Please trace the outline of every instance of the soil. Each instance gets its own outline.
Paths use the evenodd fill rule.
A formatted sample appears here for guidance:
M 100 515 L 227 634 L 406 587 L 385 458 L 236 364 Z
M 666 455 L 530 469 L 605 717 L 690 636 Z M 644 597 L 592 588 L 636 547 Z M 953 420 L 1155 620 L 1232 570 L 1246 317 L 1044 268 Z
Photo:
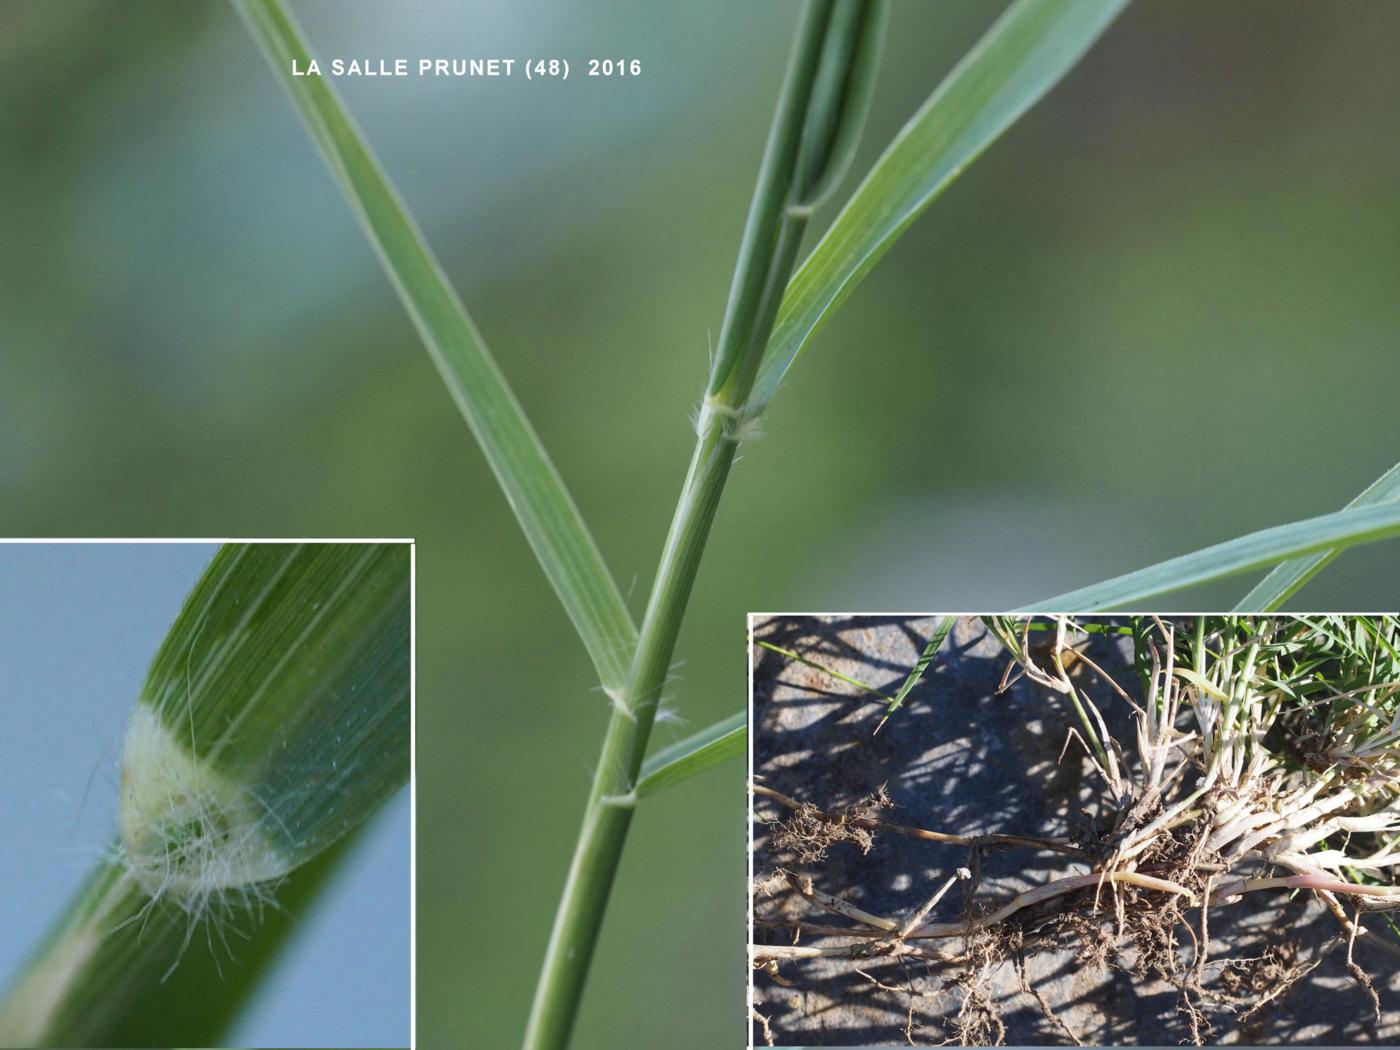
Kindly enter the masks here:
M 917 942 L 954 959 L 948 963 L 908 957 L 786 959 L 753 974 L 753 1039 L 759 1045 L 856 1046 L 895 1045 L 1157 1045 L 1380 1045 L 1400 1043 L 1400 967 L 1395 956 L 1367 943 L 1346 944 L 1336 920 L 1313 895 L 1257 894 L 1209 912 L 1207 962 L 1196 965 L 1201 913 L 1167 894 L 1124 888 L 1119 903 L 1091 890 L 1043 902 L 976 936 Z M 1007 834 L 1096 843 L 1104 790 L 1076 742 L 1065 743 L 1072 717 L 1052 693 L 1023 680 L 998 691 L 1009 660 L 1000 643 L 977 620 L 960 620 L 925 677 L 878 733 L 886 702 L 820 671 L 756 646 L 754 653 L 754 782 L 811 805 L 797 811 L 760 796 L 755 802 L 755 912 L 765 922 L 848 927 L 856 924 L 804 900 L 799 883 L 896 922 L 908 917 L 961 866 L 970 870 L 929 914 L 927 922 L 956 922 L 1052 879 L 1087 870 L 1070 856 L 1024 847 L 956 845 L 904 837 L 879 827 L 881 819 L 964 836 Z M 935 617 L 777 617 L 758 620 L 754 635 L 893 695 L 935 629 Z M 1189 841 L 1171 841 L 1157 862 L 1169 866 L 1191 855 L 1196 879 L 1210 878 L 1209 863 Z M 1100 639 L 1093 658 L 1133 689 L 1124 655 Z M 758 944 L 792 944 L 792 929 L 759 925 Z M 1105 709 L 1116 738 L 1131 740 L 1128 723 Z M 803 945 L 847 943 L 802 932 Z

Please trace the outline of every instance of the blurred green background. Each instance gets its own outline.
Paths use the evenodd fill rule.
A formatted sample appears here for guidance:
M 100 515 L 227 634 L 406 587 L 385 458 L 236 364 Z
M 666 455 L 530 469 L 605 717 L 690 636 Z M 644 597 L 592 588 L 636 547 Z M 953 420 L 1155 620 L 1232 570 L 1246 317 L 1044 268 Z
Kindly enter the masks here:
M 1400 126 L 1400 6 L 1384 2 L 1154 0 L 1133 5 L 1068 80 L 974 165 L 888 255 L 802 357 L 731 481 L 683 637 L 672 705 L 694 730 L 744 703 L 746 609 L 985 609 L 1025 602 L 1260 527 L 1336 509 L 1400 457 Z M 241 26 L 222 3 L 6 0 L 0 19 L 0 510 L 7 535 L 412 536 L 419 540 L 418 1022 L 422 1046 L 508 1046 L 519 1038 L 607 710 L 579 645 L 343 201 Z M 634 608 L 640 609 L 691 446 L 687 417 L 700 392 L 797 7 L 778 3 L 304 1 L 293 4 L 322 56 L 640 57 L 643 77 L 624 81 L 342 80 L 337 83 L 426 231 L 579 501 Z M 745 1033 L 743 772 L 737 764 L 658 796 L 635 821 L 577 1034 L 582 1047 L 741 1045 Z M 994 17 L 1001 4 L 948 0 L 897 5 L 861 170 Z M 1395 608 L 1400 546 L 1348 554 L 1302 595 L 1310 608 Z M 1247 582 L 1175 599 L 1173 608 L 1221 605 L 1244 590 Z M 687 730 L 660 726 L 658 745 Z

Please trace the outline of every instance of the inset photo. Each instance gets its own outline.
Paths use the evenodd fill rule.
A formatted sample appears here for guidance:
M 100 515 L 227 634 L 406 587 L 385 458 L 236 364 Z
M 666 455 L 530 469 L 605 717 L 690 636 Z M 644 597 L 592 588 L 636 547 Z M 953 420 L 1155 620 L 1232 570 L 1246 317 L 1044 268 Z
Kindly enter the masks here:
M 751 615 L 750 890 L 750 1024 L 754 1046 L 1127 1045 L 1392 1045 L 1400 1040 L 1400 615 L 1184 615 L 1117 615 Z
M 0 542 L 0 821 L 7 847 L 0 877 L 0 1047 L 254 1046 L 275 1047 L 408 1047 L 411 1035 L 411 839 L 413 547 L 409 541 L 224 542 Z

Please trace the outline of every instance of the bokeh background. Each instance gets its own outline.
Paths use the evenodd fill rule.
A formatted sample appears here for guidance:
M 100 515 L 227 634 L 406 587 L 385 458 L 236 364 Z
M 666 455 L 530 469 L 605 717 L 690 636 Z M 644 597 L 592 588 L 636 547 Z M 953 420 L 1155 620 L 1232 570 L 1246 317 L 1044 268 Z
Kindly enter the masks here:
M 93 865 L 110 849 L 116 835 L 122 737 L 150 663 L 193 586 L 218 548 L 211 544 L 3 543 L 0 547 L 0 834 L 8 847 L 0 857 L 0 984 L 2 995 L 64 910 Z M 404 790 L 369 822 L 312 908 L 293 908 L 294 932 L 229 1037 L 230 1046 L 332 1047 L 405 1045 L 410 1026 L 410 804 Z M 217 966 L 231 978 L 249 961 L 237 936 L 230 933 L 231 952 L 215 939 Z M 212 949 L 200 932 L 186 950 L 198 966 Z
M 962 177 L 880 263 L 799 361 L 730 483 L 682 639 L 672 705 L 694 730 L 744 703 L 744 611 L 751 609 L 982 609 L 1023 603 L 1260 527 L 1336 509 L 1400 457 L 1400 215 L 1399 6 L 1359 0 L 1341 11 L 1321 0 L 1139 0 L 1058 88 Z M 18 535 L 410 535 L 419 539 L 419 1022 L 421 1045 L 509 1046 L 519 1038 L 607 710 L 589 664 L 343 201 L 241 26 L 222 3 L 6 0 L 0 29 L 0 529 Z M 322 56 L 640 57 L 638 81 L 339 81 L 339 86 L 434 245 L 571 487 L 634 608 L 640 609 L 690 449 L 687 415 L 699 396 L 797 7 L 787 3 L 298 0 L 293 5 Z M 659 795 L 635 821 L 577 1032 L 579 1047 L 739 1045 L 745 1034 L 743 773 L 737 764 Z M 986 0 L 897 4 L 860 171 L 1000 10 Z M 1395 608 L 1400 545 L 1350 553 L 1303 592 L 1308 607 Z M 1174 599 L 1174 607 L 1221 605 L 1244 591 L 1248 580 Z

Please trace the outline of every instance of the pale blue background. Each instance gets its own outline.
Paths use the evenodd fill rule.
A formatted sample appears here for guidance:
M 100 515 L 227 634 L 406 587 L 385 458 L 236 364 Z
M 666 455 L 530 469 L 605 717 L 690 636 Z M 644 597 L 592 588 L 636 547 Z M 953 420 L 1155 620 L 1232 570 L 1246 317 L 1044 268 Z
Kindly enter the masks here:
M 0 842 L 0 987 L 5 987 L 114 833 L 121 736 L 150 659 L 216 546 L 203 544 L 0 544 Z M 408 1044 L 410 1005 L 410 805 L 405 791 L 388 806 L 304 921 L 243 1018 L 228 1035 L 233 1046 L 395 1046 Z

